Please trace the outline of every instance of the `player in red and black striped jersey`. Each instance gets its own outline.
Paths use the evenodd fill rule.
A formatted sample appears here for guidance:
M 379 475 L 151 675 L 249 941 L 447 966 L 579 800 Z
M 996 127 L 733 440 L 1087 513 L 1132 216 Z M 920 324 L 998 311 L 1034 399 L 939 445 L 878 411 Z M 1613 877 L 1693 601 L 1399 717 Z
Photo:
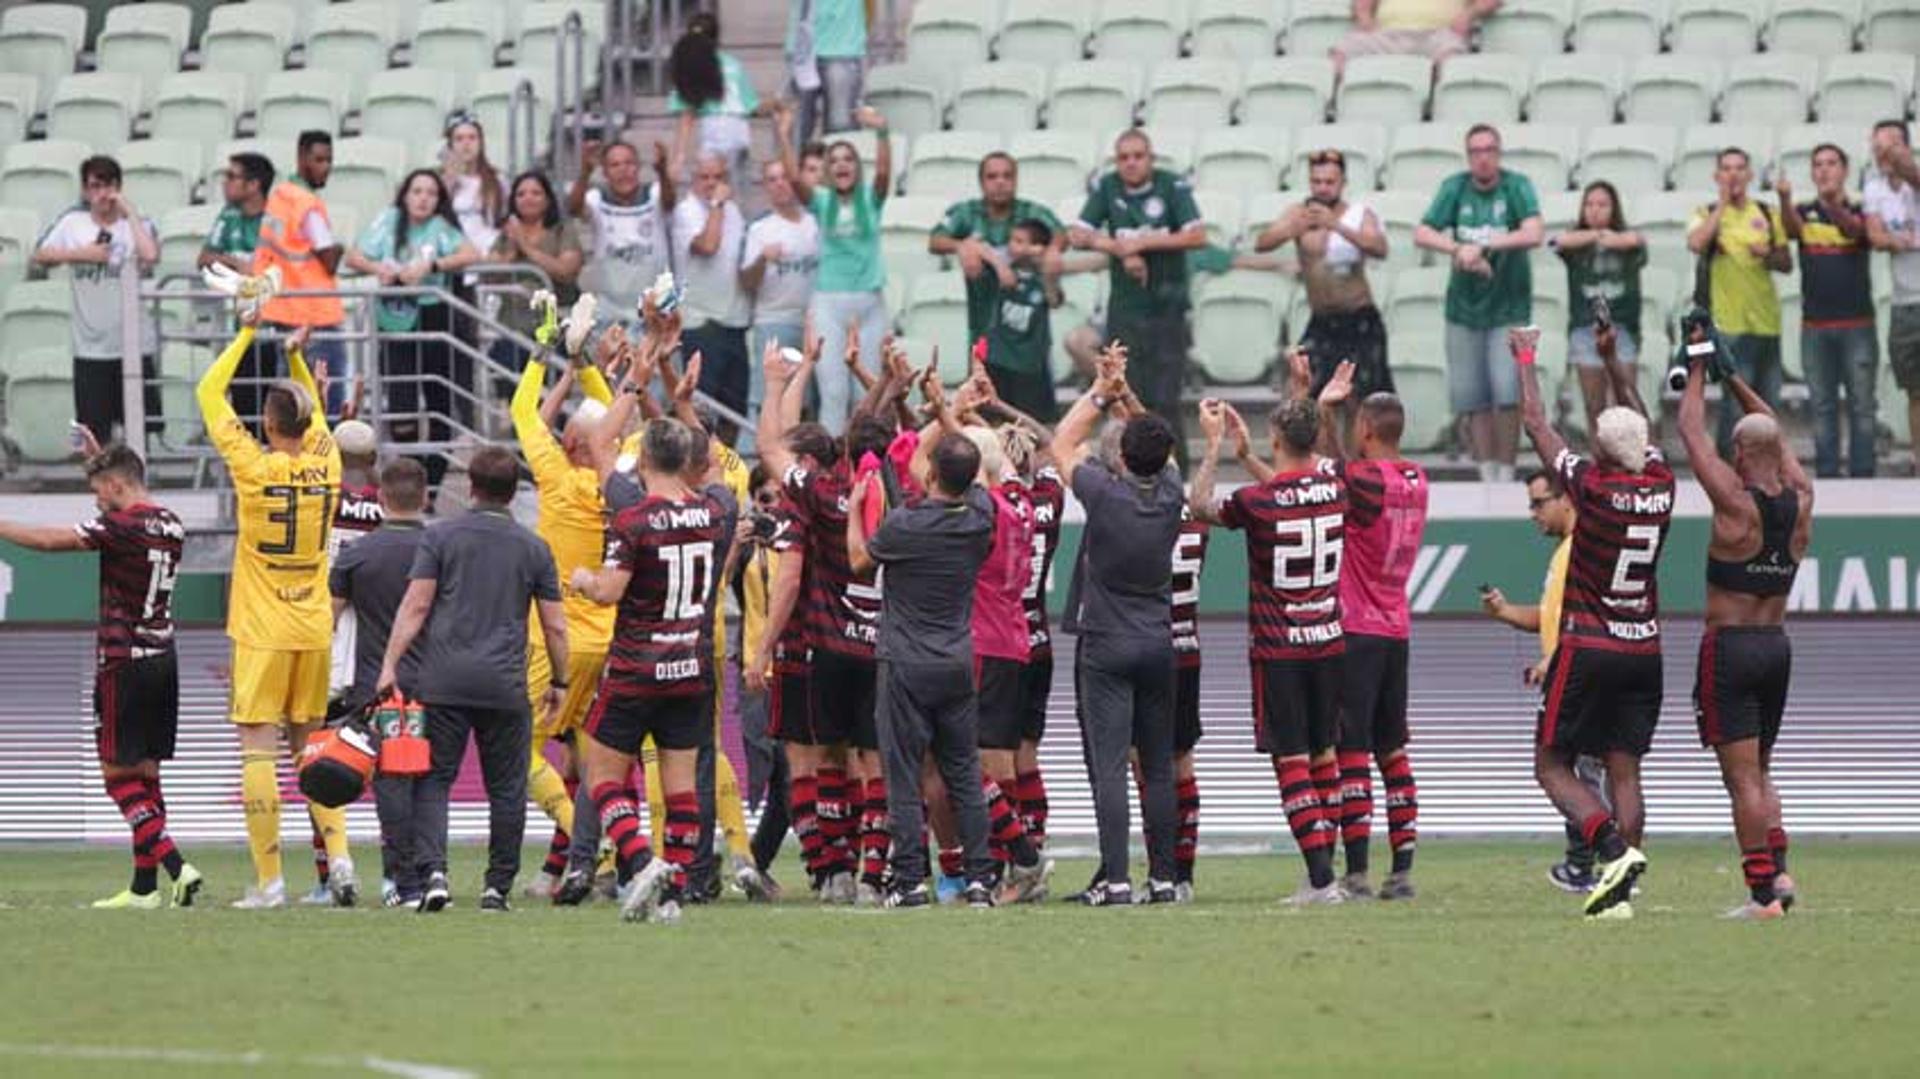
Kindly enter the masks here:
M 1315 453 L 1322 419 L 1314 402 L 1301 398 L 1282 403 L 1270 417 L 1274 473 L 1269 479 L 1242 487 L 1220 502 L 1213 497 L 1219 447 L 1230 426 L 1243 439 L 1245 425 L 1229 407 L 1217 401 L 1202 402 L 1201 420 L 1210 448 L 1193 481 L 1189 505 L 1195 518 L 1245 533 L 1250 587 L 1249 614 L 1257 747 L 1272 757 L 1284 810 L 1307 865 L 1308 881 L 1292 900 L 1297 904 L 1340 903 L 1345 897 L 1334 878 L 1333 847 L 1338 834 L 1336 742 L 1341 698 L 1344 645 L 1339 592 L 1348 492 L 1334 464 Z
M 1174 761 L 1179 830 L 1174 847 L 1176 902 L 1191 902 L 1197 848 L 1200 796 L 1193 754 L 1202 733 L 1199 701 L 1201 680 L 1202 654 L 1197 621 L 1202 578 L 1211 526 L 1187 510 L 1172 555 L 1171 625 L 1176 666 L 1174 701 Z
M 1570 822 L 1578 824 L 1603 863 L 1585 908 L 1588 917 L 1631 918 L 1630 893 L 1647 860 L 1638 848 L 1644 821 L 1639 761 L 1650 747 L 1662 700 L 1662 661 L 1656 572 L 1674 507 L 1674 476 L 1656 448 L 1649 445 L 1649 427 L 1631 370 L 1616 359 L 1611 325 L 1596 326 L 1596 343 L 1620 404 L 1602 411 L 1594 423 L 1594 459 L 1574 454 L 1547 421 L 1535 369 L 1538 330 L 1512 330 L 1509 343 L 1519 369 L 1523 423 L 1540 459 L 1562 479 L 1577 512 L 1558 646 L 1548 668 L 1536 739 L 1536 773 L 1544 791 Z M 1581 753 L 1605 758 L 1614 805 L 1612 811 L 1574 774 L 1574 762 Z
M 707 708 L 715 678 L 712 649 L 703 632 L 720 570 L 727 515 L 711 496 L 690 489 L 683 478 L 695 436 L 677 420 L 653 419 L 644 428 L 639 466 L 646 497 L 616 515 L 609 529 L 607 563 L 599 572 L 577 568 L 572 583 L 580 593 L 600 604 L 618 604 L 605 672 L 585 724 L 584 771 L 606 837 L 616 847 L 624 916 L 629 920 L 677 921 L 687 867 L 694 859 L 700 824 L 695 782 L 696 760 L 701 741 L 712 736 Z M 663 858 L 653 860 L 630 777 L 643 741 L 650 736 L 657 748 L 667 815 Z
M 191 906 L 204 883 L 200 872 L 184 860 L 168 834 L 159 763 L 174 756 L 178 709 L 178 673 L 171 601 L 183 551 L 185 529 L 173 512 L 150 501 L 142 459 L 130 448 L 117 444 L 89 456 L 85 470 L 101 513 L 73 528 L 35 527 L 0 521 L 0 540 L 39 551 L 93 551 L 99 555 L 100 581 L 95 685 L 96 743 L 106 789 L 132 830 L 134 871 L 130 888 L 93 904 L 95 908 L 159 909 L 166 901 L 158 889 L 158 870 L 164 866 L 172 880 L 171 899 L 176 906 Z
M 1024 718 L 1020 747 L 1016 755 L 1016 794 L 1023 826 L 1033 843 L 1044 846 L 1050 806 L 1037 750 L 1044 737 L 1054 669 L 1052 636 L 1047 607 L 1047 593 L 1053 562 L 1057 552 L 1066 496 L 1058 471 L 1037 447 L 1022 466 L 1019 454 L 1008 455 L 1027 479 L 1034 520 L 1030 577 L 1021 598 L 1028 628 L 1029 658 L 1024 671 L 1021 695 Z

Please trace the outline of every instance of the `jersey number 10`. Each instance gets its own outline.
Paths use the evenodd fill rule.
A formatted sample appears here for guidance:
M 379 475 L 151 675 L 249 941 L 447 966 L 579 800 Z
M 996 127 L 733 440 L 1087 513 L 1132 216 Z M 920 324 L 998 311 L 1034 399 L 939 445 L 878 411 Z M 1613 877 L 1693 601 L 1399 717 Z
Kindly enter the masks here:
M 705 616 L 707 599 L 712 590 L 714 573 L 713 561 L 714 547 L 713 542 L 700 542 L 660 548 L 657 553 L 667 569 L 667 592 L 664 613 L 665 620 L 676 621 L 700 619 Z

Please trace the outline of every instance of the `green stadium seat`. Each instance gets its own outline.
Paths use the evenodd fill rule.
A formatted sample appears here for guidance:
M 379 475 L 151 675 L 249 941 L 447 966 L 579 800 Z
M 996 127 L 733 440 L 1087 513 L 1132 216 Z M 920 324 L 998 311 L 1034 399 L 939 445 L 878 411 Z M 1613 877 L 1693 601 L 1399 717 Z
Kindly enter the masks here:
M 1448 266 L 1426 266 L 1403 269 L 1393 275 L 1388 299 L 1384 312 L 1389 330 L 1389 338 L 1401 332 L 1440 334 L 1444 332 L 1445 297 L 1451 270 Z M 1536 288 L 1542 283 L 1536 280 Z
M 1093 25 L 1091 54 L 1101 58 L 1148 65 L 1175 58 L 1180 55 L 1183 36 L 1188 23 L 1187 0 L 1102 0 Z
M 1564 335 L 1569 319 L 1569 306 L 1568 283 L 1565 273 L 1537 273 L 1533 274 L 1532 322 L 1544 329 L 1554 329 Z
M 28 461 L 38 463 L 55 463 L 69 460 L 74 456 L 68 438 L 68 423 L 73 411 L 73 389 L 70 373 L 57 376 L 33 376 L 11 379 L 8 384 L 8 433 L 18 445 L 22 455 Z
M 1453 419 L 1444 367 L 1400 366 L 1399 356 L 1424 356 L 1444 347 L 1440 339 L 1426 338 L 1402 341 L 1390 337 L 1389 347 L 1395 358 L 1392 368 L 1396 392 L 1405 406 L 1405 426 L 1403 432 L 1403 445 L 1412 450 L 1423 451 L 1441 448 L 1452 433 Z
M 308 69 L 285 71 L 268 76 L 263 83 L 255 114 L 255 131 L 260 138 L 295 138 L 301 131 L 313 129 L 336 131 L 348 110 L 348 81 L 329 71 Z
M 1669 0 L 1583 0 L 1572 31 L 1571 44 L 1574 53 L 1602 53 L 1626 57 L 1648 57 L 1660 52 L 1669 8 Z
M 913 5 L 906 36 L 908 55 L 915 64 L 936 70 L 959 69 L 987 62 L 992 41 L 998 29 L 1000 0 L 945 0 L 939 3 Z
M 1252 61 L 1244 70 L 1238 117 L 1241 124 L 1295 127 L 1326 122 L 1335 80 L 1332 62 L 1324 56 L 1288 56 Z
M 1679 147 L 1672 170 L 1672 182 L 1679 190 L 1712 190 L 1715 186 L 1714 176 L 1721 151 L 1730 147 L 1745 149 L 1757 170 L 1773 159 L 1775 150 L 1775 133 L 1772 126 L 1759 124 L 1716 124 L 1692 126 L 1681 130 Z
M 1779 131 L 1774 176 L 1783 171 L 1801 191 L 1810 190 L 1812 148 L 1822 143 L 1831 143 L 1842 148 L 1856 165 L 1869 160 L 1868 148 L 1871 128 L 1862 124 L 1821 122 L 1786 126 Z
M 30 208 L 11 206 L 0 206 L 0 280 L 10 283 L 24 277 L 41 229 L 40 217 Z
M 1193 357 L 1211 381 L 1228 384 L 1246 384 L 1261 381 L 1273 364 L 1280 343 L 1281 309 L 1278 300 L 1280 279 L 1268 274 L 1240 271 L 1209 277 L 1197 291 L 1193 317 Z
M 212 144 L 232 137 L 238 118 L 251 104 L 247 75 L 231 72 L 198 71 L 176 73 L 165 77 L 157 90 L 148 128 L 155 138 L 183 139 Z
M 943 218 L 951 203 L 947 199 L 904 195 L 888 200 L 881 224 L 881 245 L 891 278 L 897 270 L 907 282 L 921 274 L 945 272 L 942 258 L 928 253 L 928 241 L 932 230 Z
M 1581 185 L 1601 178 L 1611 181 L 1624 197 L 1665 190 L 1674 157 L 1676 135 L 1674 127 L 1657 124 L 1622 124 L 1608 127 L 1597 127 L 1589 131 L 1577 179 Z
M 243 153 L 259 153 L 274 164 L 277 177 L 284 177 L 293 171 L 296 160 L 297 142 L 294 136 L 281 137 L 230 139 L 217 142 L 205 159 L 207 171 L 204 177 L 206 192 L 217 210 L 219 202 L 223 175 L 232 156 Z M 324 195 L 330 200 L 337 195 L 331 180 Z
M 1079 59 L 1085 54 L 1085 44 L 1090 32 L 1094 4 L 1089 0 L 1007 0 L 1003 21 L 993 49 L 999 60 L 1016 60 L 1045 65 Z
M 8 356 L 5 365 L 7 375 L 11 378 L 58 378 L 70 375 L 73 361 L 70 342 L 63 328 L 59 344 L 29 348 Z M 67 289 L 65 282 L 55 282 L 63 292 Z
M 1387 236 L 1388 246 L 1387 267 L 1396 269 L 1421 265 L 1425 255 L 1414 242 L 1414 231 L 1433 199 L 1433 190 L 1393 188 L 1359 196 L 1355 199 L 1373 210 Z
M 957 130 L 931 133 L 913 141 L 910 163 L 906 176 L 906 193 L 951 201 L 977 190 L 977 171 L 981 156 L 1004 147 L 1005 139 L 998 132 Z
M 0 70 L 0 147 L 24 140 L 30 120 L 39 110 L 40 86 L 38 78 L 32 74 Z
M 188 269 L 192 268 L 212 228 L 213 223 L 221 208 L 218 203 L 177 207 L 157 217 L 157 225 L 161 250 L 160 266 L 171 269 Z M 225 157 L 220 160 L 224 167 Z
M 1663 331 L 1676 314 L 1676 304 L 1680 297 L 1681 286 L 1679 276 L 1668 268 L 1649 265 L 1642 268 L 1640 281 L 1642 300 L 1640 317 L 1643 336 L 1650 337 L 1655 330 Z M 1643 342 L 1642 355 L 1659 355 L 1662 353 L 1647 353 L 1644 346 L 1647 342 Z
M 1390 126 L 1419 123 L 1424 117 L 1433 79 L 1432 63 L 1422 56 L 1382 55 L 1354 57 L 1347 62 L 1336 100 L 1336 116 L 1342 122 L 1372 122 Z
M 1192 169 L 1198 143 L 1198 132 L 1192 128 L 1157 127 L 1143 129 L 1154 149 L 1154 166 L 1182 174 L 1188 173 Z M 1123 132 L 1117 131 L 1101 142 L 1101 160 L 1098 166 L 1104 171 L 1113 169 L 1113 150 L 1118 137 Z
M 9 289 L 0 310 L 0 339 L 7 342 L 8 353 L 25 352 L 38 348 L 61 349 L 70 357 L 72 343 L 70 333 L 72 295 L 70 283 L 63 280 L 22 281 Z
M 1542 219 L 1549 233 L 1573 228 L 1579 213 L 1581 198 L 1581 192 L 1566 190 L 1538 192 Z M 1536 268 L 1544 259 L 1549 265 L 1557 263 L 1557 258 L 1535 252 Z
M 1913 433 L 1910 428 L 1910 417 L 1907 394 L 1898 386 L 1891 364 L 1883 363 L 1877 365 L 1878 370 L 1876 399 L 1879 422 L 1888 429 L 1895 444 L 1909 446 L 1914 444 Z
M 945 359 L 949 355 L 957 358 L 963 379 L 969 343 L 967 328 L 967 301 L 964 280 L 956 273 L 924 273 L 913 280 L 901 313 L 901 328 L 907 336 L 925 339 L 938 345 Z
M 1050 363 L 1056 384 L 1070 383 L 1075 377 L 1073 361 L 1065 347 L 1065 339 L 1071 331 L 1085 324 L 1103 303 L 1107 274 L 1102 271 L 1065 275 L 1060 280 L 1063 303 L 1054 310 L 1051 323 L 1052 343 Z
M 57 84 L 48 110 L 47 137 L 83 143 L 103 150 L 118 145 L 129 137 L 140 91 L 140 77 L 123 73 L 100 71 L 66 76 Z
M 553 72 L 545 69 L 495 68 L 473 74 L 469 108 L 480 121 L 492 144 L 504 158 L 508 145 L 509 120 L 512 97 L 523 80 L 533 89 L 534 148 L 522 148 L 521 153 L 537 155 L 544 152 L 547 147 L 549 124 L 555 92 Z M 736 184 L 744 184 L 745 178 L 736 178 Z
M 1036 127 L 1041 105 L 1045 98 L 1046 73 L 1042 65 L 1017 61 L 1003 61 L 995 64 L 975 66 L 960 73 L 952 98 L 951 117 L 954 129 L 998 132 L 1004 135 Z
M 1199 187 L 1236 191 L 1244 195 L 1277 190 L 1290 157 L 1291 141 L 1287 128 L 1239 126 L 1209 129 L 1202 132 L 1195 155 L 1194 184 Z
M 400 179 L 417 163 L 424 163 L 430 151 L 426 146 L 410 152 L 408 143 L 386 138 L 363 136 L 335 140 L 333 171 L 325 192 L 329 208 L 350 205 L 372 213 L 392 204 Z M 355 238 L 341 234 L 343 240 L 350 242 Z
M 1730 65 L 1728 77 L 1721 94 L 1720 117 L 1723 122 L 1745 124 L 1803 122 L 1809 114 L 1808 105 L 1816 84 L 1819 63 L 1813 58 L 1799 55 L 1770 55 L 1742 57 Z
M 1487 53 L 1502 53 L 1556 59 L 1564 52 L 1573 18 L 1573 0 L 1507 0 L 1481 27 L 1480 48 Z
M 227 4 L 215 7 L 210 11 L 208 28 L 202 37 L 200 47 L 202 71 L 237 73 L 245 77 L 256 91 L 267 75 L 283 69 L 289 49 L 297 39 L 298 14 L 293 7 L 275 3 L 257 4 Z
M 1801 343 L 1803 321 L 1801 284 L 1797 274 L 1773 276 L 1781 313 L 1780 351 L 1782 371 L 1792 381 L 1804 382 L 1806 378 Z
M 308 70 L 334 72 L 350 85 L 348 98 L 351 107 L 358 107 L 363 101 L 368 80 L 387 69 L 394 46 L 398 40 L 392 6 L 380 0 L 353 0 L 347 3 L 333 4 L 315 9 L 306 39 L 305 62 Z M 416 53 L 414 60 L 415 66 L 432 67 Z
M 1910 54 L 1863 53 L 1838 56 L 1829 61 L 1819 85 L 1816 101 L 1817 116 L 1822 122 L 1849 121 L 1871 124 L 1886 119 L 1905 116 L 1915 91 L 1915 57 Z
M 602 45 L 606 40 L 607 5 L 586 0 L 550 0 L 526 5 L 508 4 L 506 10 L 519 12 L 520 22 L 514 53 L 514 62 L 517 67 L 556 69 L 556 51 L 568 16 L 576 12 L 581 16 L 584 39 L 582 52 L 584 85 L 590 90 L 598 86 L 601 68 L 599 61 Z
M 390 138 L 417 145 L 430 144 L 442 136 L 447 118 L 455 107 L 460 77 L 457 73 L 418 68 L 400 68 L 379 72 L 366 81 L 365 97 L 360 113 L 360 130 L 363 135 Z M 491 133 L 494 140 L 504 140 L 506 132 L 502 129 Z M 505 151 L 503 142 L 495 152 Z
M 1532 64 L 1525 56 L 1488 54 L 1453 57 L 1441 67 L 1432 97 L 1432 117 L 1437 122 L 1465 122 L 1511 123 L 1518 120 L 1530 79 Z
M 1716 199 L 1716 193 L 1709 189 L 1653 192 L 1627 202 L 1629 221 L 1646 241 L 1651 265 L 1671 271 L 1690 284 L 1695 258 L 1686 246 L 1686 234 L 1692 213 Z
M 913 137 L 940 129 L 944 122 L 946 90 L 944 84 L 922 73 L 932 65 L 887 64 L 875 66 L 867 73 L 863 88 L 865 99 L 887 117 L 890 127 Z
M 192 10 L 184 4 L 146 2 L 114 5 L 108 10 L 104 26 L 94 45 L 97 70 L 118 71 L 143 77 L 143 93 L 149 95 L 156 90 L 161 77 L 178 69 L 188 44 L 192 21 Z M 150 96 L 142 96 L 138 107 L 144 109 L 151 101 Z
M 1724 78 L 1724 65 L 1718 58 L 1704 56 L 1647 55 L 1636 62 L 1621 106 L 1624 122 L 1678 126 L 1710 122 L 1714 115 L 1714 105 Z
M 11 205 L 33 211 L 43 223 L 50 223 L 58 214 L 76 203 L 80 196 L 79 164 L 93 152 L 88 145 L 63 140 L 49 139 L 15 144 L 7 148 L 0 160 L 0 205 Z
M 1349 191 L 1359 198 L 1376 187 L 1378 175 L 1384 170 L 1387 160 L 1387 131 L 1379 124 L 1359 123 L 1334 123 L 1305 126 L 1295 132 L 1294 159 L 1285 181 L 1290 189 L 1304 191 L 1307 186 L 1307 155 L 1315 151 L 1330 148 L 1340 150 L 1345 155 Z
M 1188 48 L 1192 56 L 1231 58 L 1244 63 L 1271 57 L 1275 54 L 1279 25 L 1275 18 L 1278 6 L 1270 0 L 1194 0 Z
M 1199 211 L 1210 244 L 1224 247 L 1233 245 L 1241 230 L 1243 218 L 1243 202 L 1238 192 L 1197 187 L 1192 191 L 1196 207 Z
M 421 12 L 428 6 L 439 0 L 383 0 L 383 6 L 388 7 L 396 43 L 410 40 L 416 31 Z M 518 11 L 521 5 L 513 0 L 480 0 L 502 10 L 504 32 L 510 36 L 518 31 L 520 23 Z
M 505 35 L 502 9 L 491 4 L 469 0 L 450 0 L 450 2 L 430 4 L 421 11 L 410 49 L 411 64 L 437 69 L 473 72 L 494 67 L 495 54 Z M 551 54 L 539 64 L 530 64 L 520 57 L 518 66 L 552 66 Z
M 1410 190 L 1434 190 L 1445 178 L 1465 169 L 1464 139 L 1467 125 L 1462 123 L 1410 124 L 1394 129 L 1383 183 L 1396 188 Z M 1304 176 L 1295 186 L 1305 189 Z
M 1089 177 L 1100 154 L 1093 131 L 1050 128 L 1045 130 L 1016 133 L 1009 140 L 1007 149 L 1017 159 L 1019 190 L 1023 197 L 1044 202 L 1085 197 Z
M 1857 27 L 1861 17 L 1861 0 L 1776 0 L 1763 32 L 1763 39 L 1771 52 L 1800 54 L 1824 58 L 1842 55 L 1852 51 Z
M 1756 51 L 1766 9 L 1766 5 L 1738 0 L 1674 0 L 1667 45 L 1674 53 L 1730 57 L 1750 55 Z
M 113 153 L 122 168 L 124 189 L 141 212 L 157 220 L 167 211 L 189 203 L 195 186 L 204 174 L 204 145 L 198 141 L 152 138 L 126 143 Z M 218 199 L 217 189 L 212 195 Z
M 242 0 L 250 5 L 269 5 L 284 8 L 294 18 L 292 42 L 297 44 L 305 41 L 316 12 L 330 4 L 332 0 Z
M 1053 69 L 1046 108 L 1047 125 L 1052 128 L 1097 130 L 1121 129 L 1133 124 L 1143 92 L 1143 73 L 1139 67 L 1111 61 L 1093 60 L 1064 63 Z
M 1866 0 L 1860 28 L 1860 44 L 1865 51 L 1902 54 L 1912 56 L 1920 53 L 1920 10 L 1909 0 Z
M 1291 56 L 1308 57 L 1325 57 L 1352 28 L 1352 8 L 1348 0 L 1295 0 L 1286 17 L 1282 43 L 1284 53 Z
M 1247 195 L 1243 207 L 1242 233 L 1235 248 L 1253 253 L 1257 239 L 1267 226 L 1284 215 L 1291 206 L 1301 201 L 1299 194 L 1281 191 L 1263 191 Z
M 55 3 L 27 3 L 12 6 L 0 13 L 0 71 L 32 76 L 39 82 L 39 98 L 49 98 L 56 82 L 76 69 L 76 58 L 84 42 L 87 25 L 87 9 L 77 4 Z
M 1579 130 L 1555 124 L 1529 123 L 1501 127 L 1504 167 L 1528 177 L 1540 195 L 1567 189 L 1573 165 L 1579 158 Z
M 1235 61 L 1206 58 L 1166 61 L 1150 72 L 1143 116 L 1146 123 L 1159 128 L 1182 127 L 1196 131 L 1228 124 L 1239 92 L 1240 76 L 1239 66 Z
M 1536 66 L 1528 92 L 1526 110 L 1527 120 L 1536 123 L 1557 123 L 1585 129 L 1614 123 L 1626 80 L 1627 60 L 1619 56 L 1570 54 L 1553 58 Z

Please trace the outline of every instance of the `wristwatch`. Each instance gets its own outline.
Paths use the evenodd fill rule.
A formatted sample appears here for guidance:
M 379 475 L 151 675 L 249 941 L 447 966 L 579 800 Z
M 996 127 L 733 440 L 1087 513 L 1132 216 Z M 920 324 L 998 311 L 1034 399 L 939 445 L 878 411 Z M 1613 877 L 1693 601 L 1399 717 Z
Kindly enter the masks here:
M 1104 395 L 1096 393 L 1092 399 L 1098 411 L 1105 412 L 1112 405 L 1112 400 Z
M 550 690 L 555 690 L 564 691 L 570 688 L 569 683 L 565 681 L 550 679 L 549 686 Z

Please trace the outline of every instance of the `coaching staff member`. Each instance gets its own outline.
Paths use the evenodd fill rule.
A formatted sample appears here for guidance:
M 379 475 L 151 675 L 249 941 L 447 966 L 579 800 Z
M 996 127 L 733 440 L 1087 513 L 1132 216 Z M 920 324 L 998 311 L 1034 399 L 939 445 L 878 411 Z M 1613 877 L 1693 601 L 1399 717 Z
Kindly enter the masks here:
M 468 467 L 472 496 L 471 512 L 428 530 L 412 565 L 409 584 L 384 657 L 376 692 L 383 697 L 396 684 L 400 662 L 423 629 L 427 632 L 419 676 L 420 696 L 426 705 L 432 771 L 417 783 L 414 811 L 416 853 L 428 880 L 419 910 L 436 913 L 448 903 L 447 853 L 449 794 L 470 734 L 476 742 L 489 805 L 489 860 L 480 910 L 504 911 L 519 866 L 525 821 L 531 726 L 526 687 L 526 611 L 535 601 L 554 672 L 567 671 L 568 646 L 556 568 L 546 542 L 513 521 L 508 508 L 518 485 L 519 466 L 513 452 L 490 445 L 476 452 Z M 550 713 L 558 708 L 568 685 L 556 676 L 543 703 Z

